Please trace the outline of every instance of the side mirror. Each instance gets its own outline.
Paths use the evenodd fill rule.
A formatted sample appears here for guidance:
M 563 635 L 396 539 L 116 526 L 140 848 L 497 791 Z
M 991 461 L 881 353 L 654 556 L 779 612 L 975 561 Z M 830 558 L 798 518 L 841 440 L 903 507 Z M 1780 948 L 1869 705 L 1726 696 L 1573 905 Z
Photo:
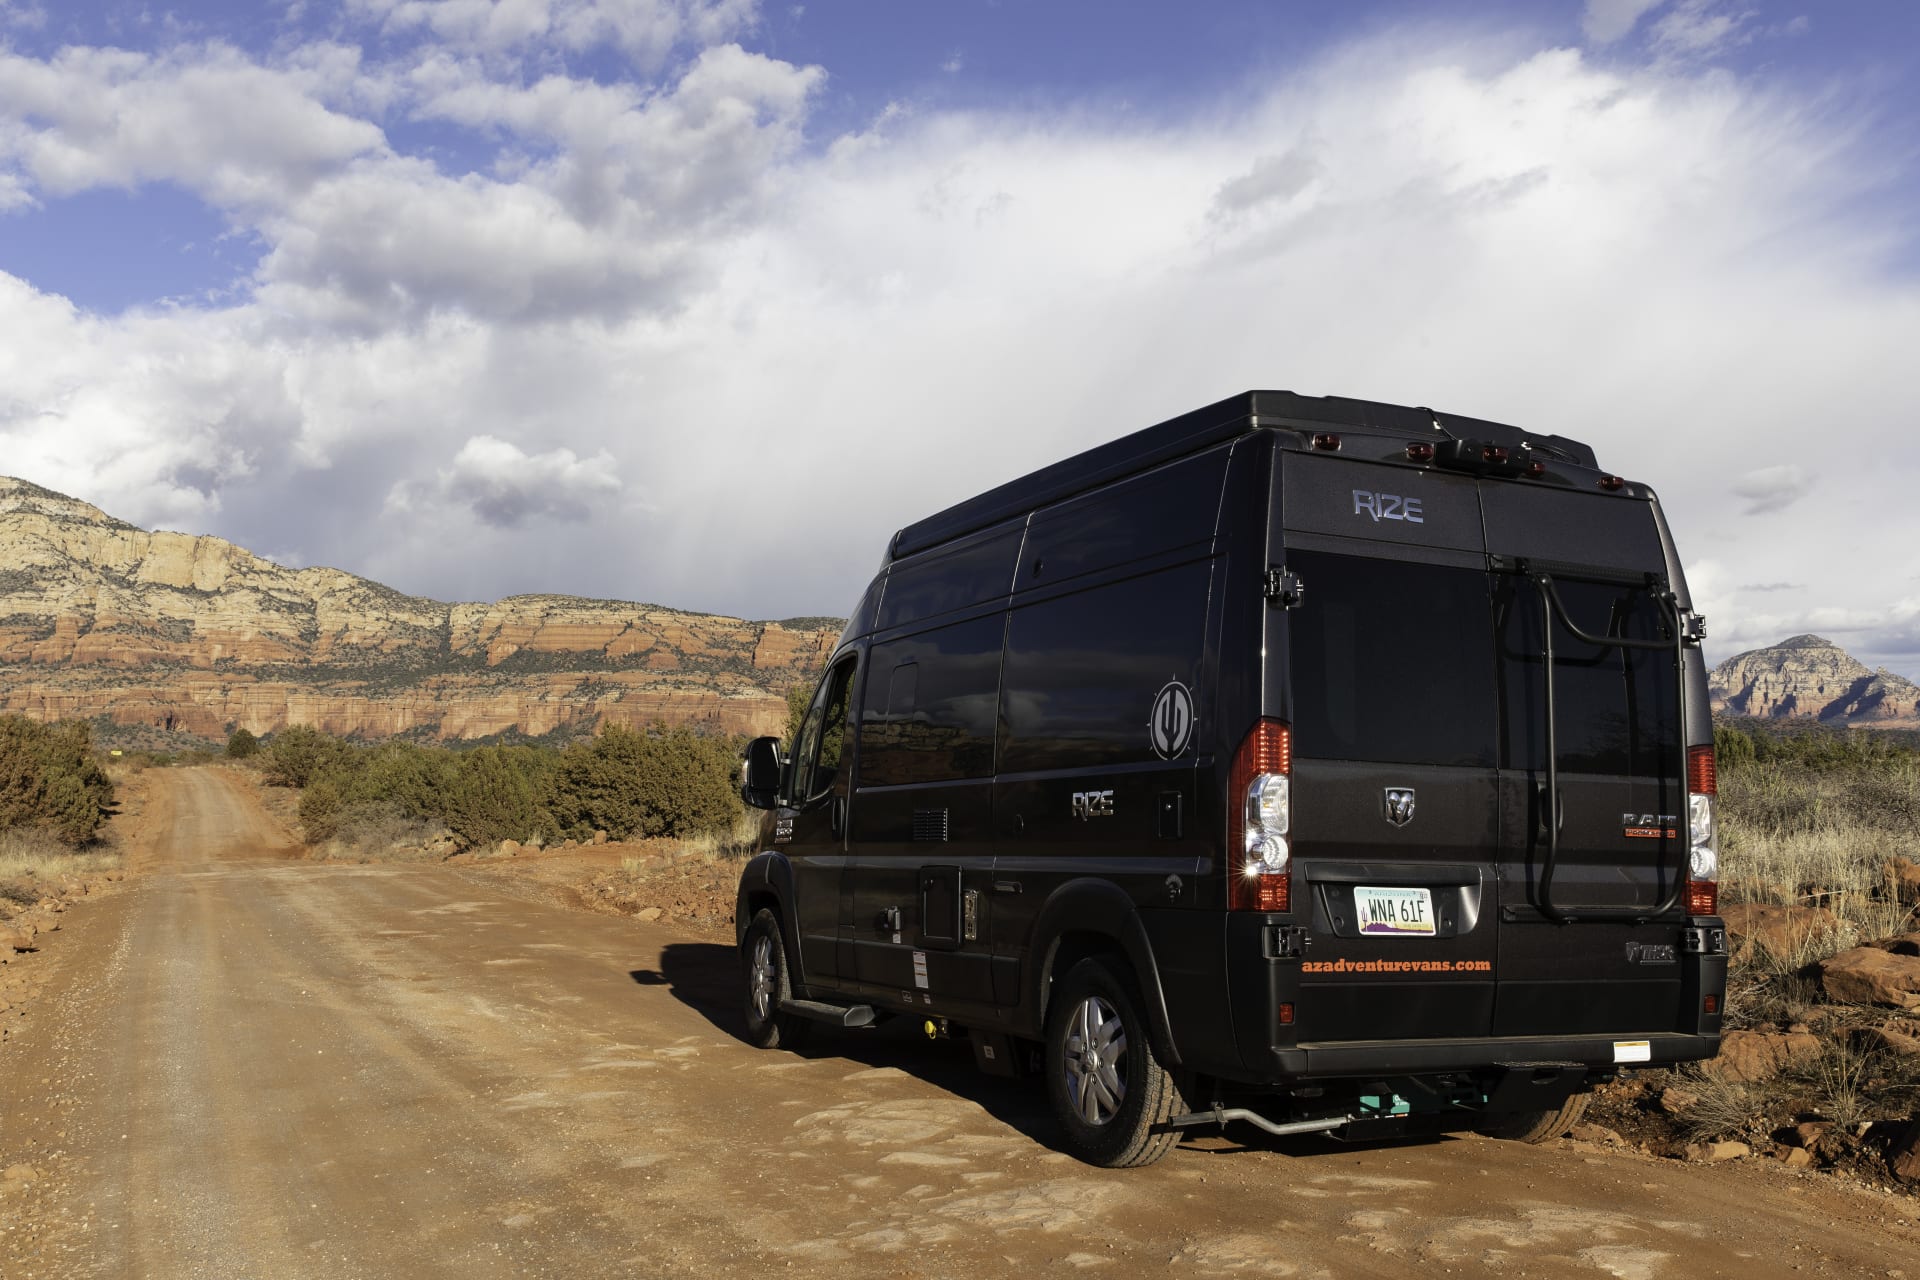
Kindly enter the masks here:
M 772 809 L 776 807 L 780 783 L 786 762 L 780 739 L 771 736 L 753 739 L 747 745 L 743 754 L 740 775 L 740 796 L 745 804 L 754 809 Z

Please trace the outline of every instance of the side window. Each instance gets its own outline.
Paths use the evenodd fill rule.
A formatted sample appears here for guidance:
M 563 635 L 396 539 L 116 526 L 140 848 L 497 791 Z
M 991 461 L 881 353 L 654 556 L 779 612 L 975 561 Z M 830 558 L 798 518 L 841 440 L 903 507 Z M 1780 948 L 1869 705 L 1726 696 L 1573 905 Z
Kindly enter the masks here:
M 1002 709 L 1003 727 L 1000 773 L 1105 767 L 1159 759 L 1149 723 L 1160 692 L 1175 681 L 1195 695 L 1203 646 L 1212 564 L 1197 562 L 1013 608 L 1008 628 Z M 1192 732 L 1173 754 L 1191 751 Z
M 836 666 L 822 683 L 798 735 L 793 760 L 792 799 L 798 801 L 815 797 L 834 787 L 844 765 L 848 705 L 856 661 L 849 657 Z
M 869 660 L 873 674 L 861 724 L 860 782 L 863 786 L 927 783 L 989 776 L 993 770 L 994 725 L 998 701 L 1004 614 L 994 614 L 873 646 Z
M 1286 557 L 1305 583 L 1305 603 L 1288 613 L 1295 742 L 1301 756 L 1358 761 L 1487 767 L 1494 764 L 1497 714 L 1494 672 L 1492 612 L 1486 575 L 1483 571 L 1296 550 Z

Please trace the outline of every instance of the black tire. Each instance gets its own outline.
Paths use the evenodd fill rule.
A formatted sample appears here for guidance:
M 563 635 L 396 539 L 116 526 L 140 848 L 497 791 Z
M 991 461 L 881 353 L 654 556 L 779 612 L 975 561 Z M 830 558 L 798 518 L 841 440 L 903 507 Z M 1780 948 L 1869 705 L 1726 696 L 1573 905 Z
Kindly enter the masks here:
M 1123 966 L 1097 957 L 1077 963 L 1057 986 L 1050 1003 L 1045 1042 L 1045 1068 L 1050 1102 L 1065 1135 L 1064 1149 L 1085 1162 L 1104 1168 L 1140 1167 L 1158 1161 L 1180 1141 L 1178 1131 L 1155 1131 L 1169 1118 L 1186 1110 L 1177 1082 L 1158 1061 L 1133 983 Z
M 1590 1094 L 1583 1092 L 1572 1096 L 1559 1108 L 1552 1110 L 1517 1112 L 1493 1117 L 1486 1123 L 1477 1128 L 1477 1132 L 1489 1137 L 1532 1144 L 1542 1144 L 1563 1137 L 1578 1123 L 1588 1107 Z
M 779 1003 L 792 997 L 792 990 L 788 959 L 778 919 L 771 909 L 762 908 L 753 916 L 743 940 L 741 954 L 746 991 L 745 1008 L 748 1041 L 759 1048 L 796 1048 L 806 1040 L 813 1026 L 809 1021 L 779 1012 Z

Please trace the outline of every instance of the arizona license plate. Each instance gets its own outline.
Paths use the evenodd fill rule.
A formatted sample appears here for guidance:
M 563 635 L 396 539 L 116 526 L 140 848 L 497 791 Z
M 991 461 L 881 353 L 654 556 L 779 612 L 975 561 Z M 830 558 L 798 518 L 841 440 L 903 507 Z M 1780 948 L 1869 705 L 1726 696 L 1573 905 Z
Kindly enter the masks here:
M 1425 888 L 1391 888 L 1355 886 L 1354 891 L 1356 917 L 1363 935 L 1386 936 L 1434 936 L 1436 932 L 1431 891 Z

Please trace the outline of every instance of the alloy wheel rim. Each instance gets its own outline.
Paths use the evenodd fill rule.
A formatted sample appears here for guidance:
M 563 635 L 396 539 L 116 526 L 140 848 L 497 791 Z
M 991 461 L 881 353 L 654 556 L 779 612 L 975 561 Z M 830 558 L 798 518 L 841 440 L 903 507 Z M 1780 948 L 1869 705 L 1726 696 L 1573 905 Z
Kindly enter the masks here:
M 750 976 L 750 989 L 753 1006 L 757 1017 L 763 1020 L 769 1018 L 775 981 L 774 957 L 770 938 L 763 935 L 756 940 L 752 953 Z
M 1127 1089 L 1125 1079 L 1126 1029 L 1115 1007 L 1099 995 L 1089 995 L 1072 1011 L 1062 1057 L 1065 1083 L 1072 1112 L 1088 1125 L 1095 1126 L 1108 1124 L 1123 1105 Z

